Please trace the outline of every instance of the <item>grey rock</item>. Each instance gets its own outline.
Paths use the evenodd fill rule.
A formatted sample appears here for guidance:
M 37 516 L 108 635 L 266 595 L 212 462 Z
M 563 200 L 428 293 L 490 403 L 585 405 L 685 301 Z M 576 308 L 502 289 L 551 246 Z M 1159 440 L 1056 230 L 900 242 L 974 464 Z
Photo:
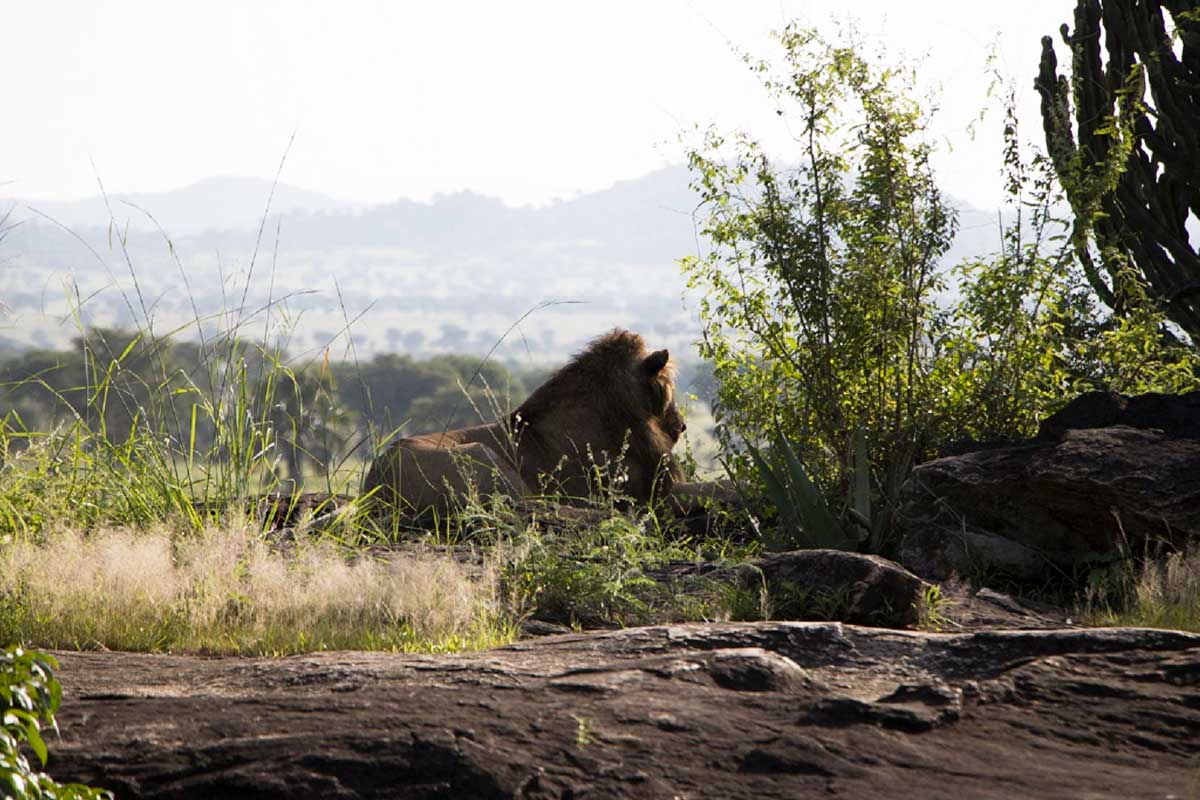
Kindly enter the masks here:
M 918 602 L 926 583 L 899 564 L 882 557 L 838 550 L 810 549 L 763 555 L 751 562 L 765 582 L 770 596 L 776 598 L 775 617 L 786 618 L 787 599 L 798 594 L 808 599 L 825 597 L 830 600 L 827 619 L 852 623 L 892 627 L 903 627 L 914 624 L 918 616 Z M 753 577 L 744 573 L 745 578 L 753 582 Z
M 917 467 L 903 489 L 898 520 L 902 533 L 899 561 L 925 578 L 941 579 L 954 572 L 967 573 L 998 568 L 1026 579 L 1042 578 L 1056 570 L 1071 571 L 1082 565 L 1118 557 L 1122 553 L 1140 554 L 1162 542 L 1176 548 L 1200 539 L 1200 439 L 1173 437 L 1159 430 L 1117 426 L 1063 430 L 1057 439 L 1041 439 L 932 461 Z
M 310 797 L 533 798 L 592 797 L 791 798 L 830 794 L 855 798 L 933 797 L 1187 797 L 1200 753 L 1200 635 L 1138 629 L 1015 631 L 947 635 L 864 628 L 834 623 L 771 622 L 667 626 L 543 637 L 492 651 L 448 656 L 342 652 L 269 659 L 89 652 L 58 652 L 65 695 L 48 770 L 57 778 L 112 787 L 120 798 Z
M 1043 420 L 1039 427 L 1038 439 L 1057 439 L 1069 430 L 1122 426 L 1160 431 L 1168 438 L 1200 438 L 1200 390 L 1179 395 L 1150 393 L 1136 396 L 1127 396 L 1110 392 L 1090 392 L 1080 395 L 1058 412 Z

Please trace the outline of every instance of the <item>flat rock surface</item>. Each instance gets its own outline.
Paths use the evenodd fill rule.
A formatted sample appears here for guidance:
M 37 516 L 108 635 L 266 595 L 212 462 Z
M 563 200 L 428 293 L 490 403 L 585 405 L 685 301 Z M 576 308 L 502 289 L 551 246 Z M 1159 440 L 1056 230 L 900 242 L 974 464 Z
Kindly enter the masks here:
M 1200 786 L 1200 635 L 1137 629 L 994 631 L 953 634 L 914 633 L 826 623 L 761 622 L 666 626 L 551 636 L 484 653 L 436 657 L 347 652 L 267 659 L 104 653 L 58 652 L 65 694 L 60 719 L 63 740 L 51 744 L 51 775 L 111 787 L 119 797 L 223 798 L 376 797 L 458 798 L 713 797 L 1130 798 L 1192 797 Z

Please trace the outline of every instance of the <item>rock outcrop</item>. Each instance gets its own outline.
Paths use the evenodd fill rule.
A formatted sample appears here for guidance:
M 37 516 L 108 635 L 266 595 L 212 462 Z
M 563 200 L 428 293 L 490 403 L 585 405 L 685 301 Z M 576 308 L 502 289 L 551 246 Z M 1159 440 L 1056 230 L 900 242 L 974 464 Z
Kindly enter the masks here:
M 1061 410 L 1041 422 L 1038 433 L 1038 439 L 1058 439 L 1065 431 L 1119 426 L 1161 431 L 1168 439 L 1200 439 L 1200 390 L 1179 395 L 1151 393 L 1134 396 L 1127 396 L 1109 392 L 1088 392 L 1077 397 Z
M 816 549 L 764 554 L 740 568 L 744 585 L 753 586 L 755 574 L 750 569 L 760 573 L 769 597 L 773 600 L 772 619 L 802 618 L 805 608 L 788 609 L 788 605 L 824 605 L 820 618 L 851 623 L 892 627 L 906 627 L 918 622 L 918 606 L 925 583 L 918 577 L 894 562 L 878 556 L 835 550 Z
M 49 769 L 60 780 L 80 780 L 113 788 L 121 798 L 464 798 L 703 797 L 789 798 L 830 795 L 860 798 L 1165 797 L 1194 791 L 1200 736 L 1200 635 L 1133 629 L 980 632 L 954 635 L 900 632 L 823 623 L 776 622 L 658 627 L 553 636 L 483 653 L 433 657 L 364 653 L 328 653 L 277 659 L 213 658 L 112 653 L 59 653 L 65 698 Z
M 928 584 L 898 564 L 879 556 L 827 549 L 812 549 L 764 554 L 741 563 L 691 561 L 670 563 L 645 570 L 646 576 L 681 593 L 702 596 L 711 592 L 714 585 L 740 589 L 750 598 L 756 598 L 770 619 L 835 621 L 884 627 L 909 627 L 917 622 L 923 593 Z
M 1147 395 L 1133 398 L 1095 393 L 1083 396 L 1043 423 L 1038 438 L 936 460 L 917 467 L 903 490 L 899 519 L 903 532 L 899 561 L 924 578 L 941 579 L 954 572 L 970 574 L 998 569 L 1019 578 L 1036 581 L 1055 573 L 1072 574 L 1081 567 L 1128 553 L 1140 556 L 1162 542 L 1176 548 L 1200 538 L 1200 393 L 1180 396 Z

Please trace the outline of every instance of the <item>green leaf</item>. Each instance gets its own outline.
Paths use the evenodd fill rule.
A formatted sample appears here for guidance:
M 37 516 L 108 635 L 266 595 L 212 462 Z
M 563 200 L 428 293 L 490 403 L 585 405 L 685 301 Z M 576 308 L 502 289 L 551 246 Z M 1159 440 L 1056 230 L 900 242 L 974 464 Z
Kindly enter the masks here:
M 847 549 L 849 543 L 838 520 L 832 513 L 824 496 L 809 476 L 795 450 L 782 431 L 777 428 L 773 444 L 776 450 L 783 456 L 787 472 L 786 487 L 762 457 L 752 452 L 761 474 L 781 514 L 801 529 L 795 533 L 803 535 L 805 544 L 809 547 Z
M 36 755 L 44 767 L 48 757 L 48 753 L 46 745 L 40 733 L 40 728 L 36 720 L 28 722 L 25 730 L 26 738 L 28 743 Z
M 747 442 L 747 450 L 766 488 L 769 498 L 780 514 L 789 517 L 789 522 L 798 522 L 791 496 L 771 466 L 757 448 Z
M 853 484 L 851 508 L 859 515 L 860 521 L 865 520 L 869 530 L 871 517 L 871 470 L 864 429 L 858 427 L 852 437 Z

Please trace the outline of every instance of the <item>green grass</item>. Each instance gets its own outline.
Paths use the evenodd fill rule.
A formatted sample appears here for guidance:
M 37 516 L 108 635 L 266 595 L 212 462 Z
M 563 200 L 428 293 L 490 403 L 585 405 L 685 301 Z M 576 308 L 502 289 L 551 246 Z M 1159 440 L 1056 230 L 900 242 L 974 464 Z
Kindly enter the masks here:
M 1116 576 L 1110 576 L 1102 581 L 1094 581 L 1085 594 L 1079 609 L 1079 617 L 1087 624 L 1151 627 L 1200 632 L 1200 547 L 1187 552 L 1170 554 L 1159 558 L 1147 558 L 1137 570 L 1131 567 Z

